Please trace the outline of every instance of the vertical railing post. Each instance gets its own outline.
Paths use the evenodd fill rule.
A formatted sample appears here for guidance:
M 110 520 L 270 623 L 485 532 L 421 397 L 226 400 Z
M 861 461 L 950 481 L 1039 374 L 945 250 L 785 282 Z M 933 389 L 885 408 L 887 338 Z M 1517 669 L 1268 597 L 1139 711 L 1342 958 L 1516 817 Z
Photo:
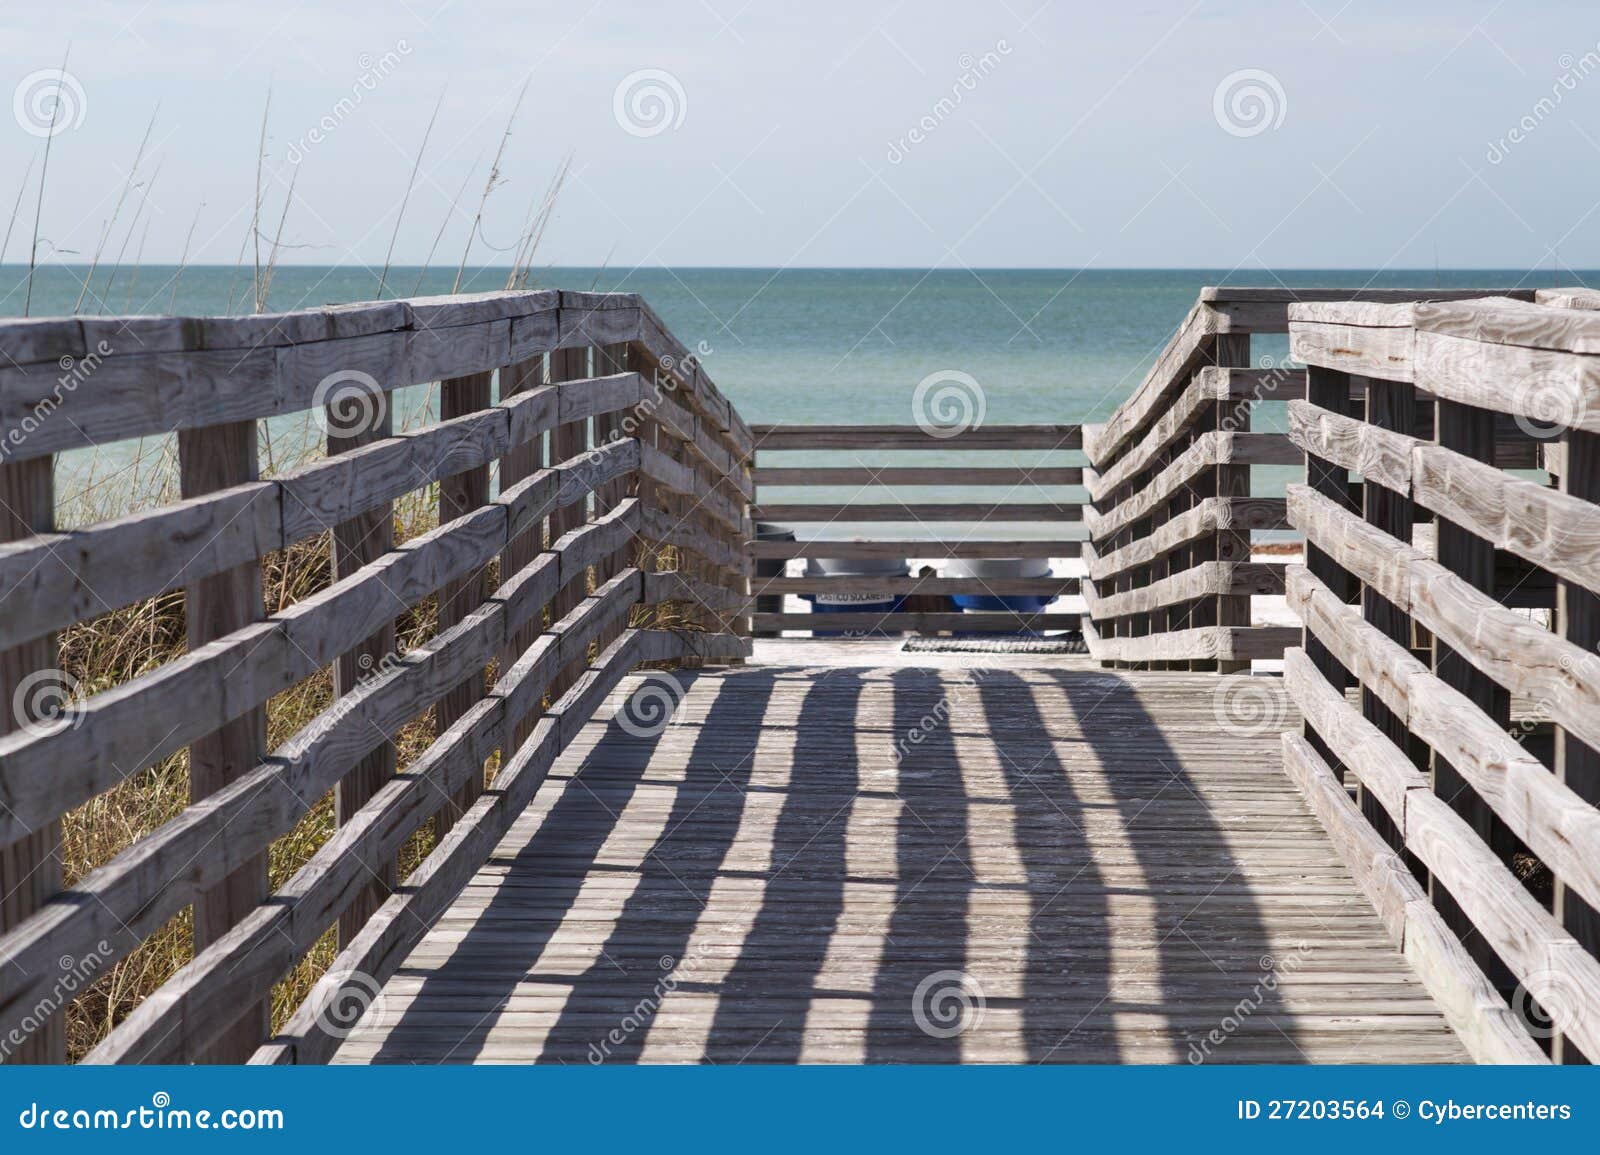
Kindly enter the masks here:
M 489 468 L 485 464 L 439 480 L 438 498 L 439 521 L 442 525 L 485 505 L 489 499 Z M 482 410 L 490 406 L 494 375 L 493 370 L 441 381 L 440 418 L 447 421 Z M 445 584 L 438 597 L 438 629 L 441 633 L 460 623 L 483 603 L 488 594 L 486 568 Z M 435 706 L 436 732 L 442 734 L 482 698 L 486 688 L 483 671 L 478 672 L 445 693 Z M 482 773 L 467 779 L 451 802 L 436 815 L 435 834 L 440 838 L 483 791 Z
M 737 552 L 740 562 L 739 570 L 734 576 L 734 590 L 745 601 L 733 624 L 735 634 L 748 639 L 752 634 L 752 606 L 750 602 L 755 565 L 751 546 L 756 534 L 742 487 L 727 481 L 722 485 L 722 491 L 742 513 L 740 530 L 732 536 L 731 543 Z M 753 457 L 741 457 L 734 463 L 746 488 L 753 484 Z M 735 664 L 742 664 L 743 658 L 735 660 Z
M 1247 631 L 1252 625 L 1252 600 L 1250 595 L 1224 592 L 1216 596 L 1216 620 L 1219 647 L 1237 631 Z M 1223 569 L 1230 572 L 1233 564 L 1248 564 L 1252 558 L 1252 536 L 1249 527 L 1235 525 L 1231 517 L 1227 524 L 1218 528 L 1210 560 L 1225 561 Z M 1219 464 L 1215 467 L 1215 496 L 1227 503 L 1250 495 L 1250 469 L 1249 465 Z M 1214 354 L 1215 365 L 1226 368 L 1248 368 L 1251 363 L 1251 339 L 1249 333 L 1228 333 L 1217 336 Z M 1209 404 L 1216 415 L 1209 424 L 1213 430 L 1228 432 L 1248 432 L 1250 427 L 1249 405 L 1240 405 L 1236 413 L 1231 406 L 1231 399 L 1225 395 Z M 1218 658 L 1215 669 L 1224 674 L 1251 671 L 1250 659 Z
M 1168 605 L 1165 616 L 1166 629 L 1171 632 L 1188 629 L 1196 624 L 1196 612 L 1202 602 L 1183 600 Z M 1195 563 L 1197 554 L 1193 541 L 1181 544 L 1164 554 L 1163 573 L 1168 576 L 1187 572 Z M 1195 508 L 1202 498 L 1193 483 L 1182 487 L 1167 504 L 1166 519 L 1176 518 Z M 1160 454 L 1156 469 L 1179 458 L 1195 443 L 1196 434 L 1192 423 Z M 1174 659 L 1163 663 L 1163 668 L 1175 670 L 1189 670 L 1192 664 L 1188 659 Z M 1202 490 L 1209 490 L 1212 485 L 1210 475 L 1203 475 L 1197 480 Z M 1204 423 L 1208 418 L 1202 417 L 1199 422 Z
M 1219 561 L 1232 538 L 1225 524 L 1219 526 L 1189 543 L 1183 567 L 1190 571 L 1202 563 Z M 1207 595 L 1189 606 L 1189 629 L 1216 630 L 1221 603 L 1214 595 Z M 1189 427 L 1189 437 L 1184 438 L 1184 448 L 1191 448 L 1216 429 L 1222 412 L 1218 405 L 1205 405 Z M 1197 475 L 1188 487 L 1197 505 L 1218 497 L 1222 478 L 1221 470 L 1212 468 Z M 1189 661 L 1189 670 L 1216 670 L 1216 659 L 1212 657 L 1195 657 Z M 1220 365 L 1228 356 L 1219 338 L 1218 345 L 1213 351 L 1213 363 Z
M 1563 636 L 1596 663 L 1600 663 L 1600 596 L 1587 587 L 1562 579 L 1557 584 L 1557 618 Z M 1564 432 L 1564 451 L 1558 485 L 1563 493 L 1600 505 L 1600 433 L 1570 428 Z M 1564 728 L 1558 731 L 1556 745 L 1556 774 L 1584 801 L 1600 806 L 1600 753 Z M 1557 877 L 1553 913 L 1586 951 L 1600 956 L 1600 914 Z M 1560 1033 L 1553 1040 L 1553 1059 L 1562 1062 L 1600 1061 L 1600 1056 L 1582 1054 Z
M 531 476 L 545 466 L 544 435 L 540 434 L 531 441 L 510 447 L 499 466 L 499 487 L 502 494 L 511 487 Z M 511 540 L 499 559 L 499 579 L 504 583 L 534 561 L 544 548 L 542 521 L 536 521 L 534 525 Z M 543 355 L 538 355 L 501 370 L 498 376 L 500 401 L 505 401 L 520 394 L 530 392 L 544 385 L 545 364 Z M 536 641 L 541 631 L 541 622 L 537 618 L 519 628 L 499 663 L 500 672 L 508 670 L 518 657 Z M 532 735 L 537 719 L 531 714 L 516 724 L 510 739 L 510 752 L 516 750 Z
M 1183 487 L 1168 500 L 1163 502 L 1153 510 L 1144 532 L 1153 536 L 1182 508 L 1188 487 Z M 1153 608 L 1146 618 L 1148 633 L 1163 634 L 1172 631 L 1178 607 L 1169 604 Z M 1156 555 L 1148 571 L 1149 585 L 1183 571 L 1173 565 L 1173 555 L 1169 552 Z M 1157 475 L 1170 465 L 1175 456 L 1170 445 L 1156 454 L 1151 464 L 1152 475 Z M 1168 659 L 1148 662 L 1149 669 L 1169 669 L 1178 664 Z
M 1307 367 L 1306 397 L 1309 404 L 1340 416 L 1350 416 L 1352 380 L 1348 373 L 1312 365 Z M 1349 471 L 1326 459 L 1306 453 L 1306 483 L 1309 489 L 1352 513 L 1356 512 L 1351 494 Z M 1307 570 L 1343 602 L 1350 603 L 1357 597 L 1357 585 L 1352 574 L 1312 541 L 1308 535 L 1305 542 L 1305 565 Z M 1331 687 L 1342 694 L 1351 684 L 1352 676 L 1318 636 L 1307 627 L 1302 634 L 1304 648 L 1309 660 Z M 1305 726 L 1302 733 L 1343 782 L 1346 771 L 1338 752 L 1332 750 L 1312 727 Z
M 335 582 L 388 553 L 394 545 L 392 503 L 387 502 L 332 527 L 331 575 Z M 386 740 L 356 764 L 340 782 L 335 797 L 336 822 L 343 827 L 396 771 L 396 747 Z M 363 679 L 372 675 L 396 646 L 395 624 L 391 621 L 354 648 L 338 657 L 333 670 L 334 698 L 351 693 Z M 327 450 L 330 457 L 392 436 L 392 396 L 381 391 L 362 401 L 376 407 L 365 427 L 340 433 L 344 423 L 337 403 L 329 408 Z M 396 864 L 393 860 L 379 865 L 372 882 L 339 917 L 337 940 L 341 950 L 356 935 L 396 885 Z
M 1491 597 L 1495 594 L 1495 545 L 1442 517 L 1435 517 L 1436 562 Z M 1496 461 L 1495 415 L 1492 411 L 1442 399 L 1435 401 L 1435 440 L 1439 445 L 1491 465 Z M 1510 693 L 1434 636 L 1432 659 L 1433 671 L 1446 684 L 1464 695 L 1503 730 L 1510 729 Z M 1431 757 L 1434 793 L 1445 799 L 1504 862 L 1509 862 L 1510 851 L 1503 825 L 1457 770 L 1436 753 Z M 1483 941 L 1452 896 L 1430 884 L 1431 896 L 1445 923 L 1460 937 L 1494 987 L 1506 996 L 1514 990 L 1517 981 Z M 1404 736 L 1397 742 L 1404 748 Z
M 8 931 L 22 923 L 62 888 L 61 823 L 56 819 L 0 851 L 0 931 Z M 13 541 L 52 530 L 54 517 L 54 457 L 48 456 L 20 462 L 0 464 L 0 541 Z M 8 733 L 36 720 L 30 708 L 41 699 L 25 692 L 31 678 L 48 677 L 60 660 L 54 634 L 18 646 L 0 656 L 0 734 Z M 3 1062 L 32 1064 L 61 1063 L 66 1061 L 64 1014 L 59 1010 L 49 1014 L 34 1032 L 5 1054 Z M 9 985 L 10 976 L 0 975 L 0 984 Z
M 257 422 L 248 420 L 178 432 L 180 495 L 188 498 L 258 480 Z M 187 640 L 191 650 L 266 617 L 260 560 L 256 560 L 197 582 L 186 591 Z M 267 755 L 265 707 L 255 707 L 189 746 L 191 802 L 199 802 L 250 770 Z M 200 897 L 193 907 L 193 939 L 196 952 L 212 944 L 254 909 L 268 894 L 267 856 L 258 854 Z M 205 1055 L 209 1062 L 236 1063 L 245 1061 L 268 1035 L 270 1007 L 263 1001 L 245 1012 Z
M 629 364 L 629 345 L 623 343 L 596 347 L 594 351 L 594 373 L 597 377 L 627 372 Z M 625 415 L 617 413 L 596 415 L 594 422 L 594 444 L 598 447 L 627 436 L 624 426 Z M 632 543 L 628 543 L 600 561 L 596 567 L 596 587 L 602 586 L 629 565 Z M 623 500 L 627 492 L 628 481 L 625 477 L 603 483 L 595 497 L 597 515 L 609 512 Z M 619 621 L 607 629 L 598 644 L 601 651 L 621 633 L 627 623 Z
M 1366 424 L 1410 437 L 1416 429 L 1415 387 L 1410 383 L 1363 378 Z M 1366 477 L 1361 491 L 1364 521 L 1409 548 L 1413 538 L 1415 510 L 1412 494 L 1396 492 Z M 1362 590 L 1363 619 L 1401 647 L 1410 648 L 1412 637 L 1410 613 L 1370 587 Z M 1404 720 L 1389 709 L 1370 686 L 1361 687 L 1362 713 L 1399 749 L 1416 756 L 1415 743 Z M 1387 815 L 1375 799 L 1362 792 L 1361 803 L 1364 815 L 1392 847 L 1404 844 L 1397 822 L 1404 817 Z
M 551 461 L 556 465 L 583 454 L 588 447 L 588 425 L 586 420 L 558 423 L 551 437 Z M 588 347 L 554 349 L 549 356 L 551 383 L 556 384 L 580 380 L 588 375 Z M 583 524 L 586 518 L 587 498 L 551 512 L 549 519 L 549 539 L 552 546 L 562 535 Z M 574 609 L 587 594 L 585 575 L 579 574 L 564 583 L 554 597 L 551 610 L 552 623 L 559 621 Z M 576 680 L 578 669 L 575 665 L 564 669 L 553 679 L 549 692 L 551 699 L 559 698 Z

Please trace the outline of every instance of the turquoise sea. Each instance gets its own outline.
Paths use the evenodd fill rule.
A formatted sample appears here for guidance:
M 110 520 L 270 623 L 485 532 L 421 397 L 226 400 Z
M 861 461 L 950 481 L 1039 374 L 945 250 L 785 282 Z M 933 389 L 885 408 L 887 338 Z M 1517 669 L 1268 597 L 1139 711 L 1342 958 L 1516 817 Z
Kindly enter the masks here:
M 1205 284 L 1371 287 L 1534 287 L 1595 281 L 1596 273 L 1543 270 L 1040 270 L 552 268 L 540 271 L 535 283 L 546 287 L 634 291 L 646 298 L 687 346 L 698 347 L 705 369 L 751 422 L 911 423 L 915 386 L 930 373 L 952 371 L 970 375 L 981 387 L 986 423 L 1100 421 L 1137 384 Z M 144 267 L 136 271 L 100 269 L 82 307 L 84 312 L 213 314 L 240 311 L 251 281 L 249 269 Z M 374 298 L 379 274 L 377 269 L 281 266 L 274 273 L 267 307 L 275 311 Z M 79 298 L 86 269 L 52 266 L 36 274 L 31 313 L 35 316 L 70 313 Z M 455 270 L 391 269 L 386 296 L 449 292 Z M 22 268 L 0 267 L 0 315 L 22 313 Z M 505 270 L 469 270 L 463 290 L 503 288 Z M 1256 338 L 1254 355 L 1276 364 L 1288 350 L 1282 338 Z M 1281 427 L 1281 405 L 1261 405 L 1257 428 Z M 307 431 L 302 420 L 274 434 L 285 445 Z M 903 462 L 973 460 L 965 457 L 909 455 Z M 1019 464 L 1042 464 L 1041 453 L 1013 455 Z M 420 420 L 427 391 L 418 391 L 410 402 Z M 1266 493 L 1282 482 L 1269 473 L 1258 482 Z

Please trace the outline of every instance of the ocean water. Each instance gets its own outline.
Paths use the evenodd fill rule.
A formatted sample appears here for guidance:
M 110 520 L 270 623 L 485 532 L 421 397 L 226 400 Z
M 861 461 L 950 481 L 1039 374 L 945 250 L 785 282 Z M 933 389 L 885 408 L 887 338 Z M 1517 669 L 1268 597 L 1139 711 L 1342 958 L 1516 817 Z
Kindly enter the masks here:
M 557 268 L 541 270 L 534 282 L 543 287 L 633 291 L 645 297 L 686 345 L 696 348 L 708 373 L 750 422 L 912 423 L 917 385 L 932 373 L 964 374 L 976 383 L 985 423 L 1099 421 L 1136 386 L 1205 284 L 1353 287 L 1537 287 L 1593 280 L 1593 274 L 1516 270 L 1034 270 Z M 31 315 L 70 314 L 83 294 L 82 312 L 218 314 L 243 310 L 251 273 L 216 267 L 99 270 L 90 291 L 83 291 L 85 268 L 47 267 L 35 276 Z M 267 306 L 274 311 L 375 298 L 378 270 L 284 266 L 274 272 Z M 973 454 L 947 452 L 899 455 L 898 463 L 1068 464 L 1082 459 L 1071 453 Z M 392 269 L 385 296 L 449 292 L 455 270 Z M 298 417 L 274 424 L 275 453 L 291 455 L 316 441 L 316 429 Z M 0 315 L 22 313 L 24 269 L 0 267 Z M 1277 364 L 1287 353 L 1286 339 L 1257 337 L 1252 350 L 1259 363 Z M 503 288 L 504 270 L 470 269 L 463 290 Z M 772 455 L 774 464 L 854 462 L 852 455 Z M 400 410 L 420 422 L 431 409 L 425 389 L 411 392 Z M 1282 405 L 1258 405 L 1257 428 L 1282 428 Z M 114 452 L 97 456 L 102 482 L 127 463 Z M 1285 471 L 1266 470 L 1256 481 L 1262 493 L 1280 488 Z M 1070 490 L 1012 493 L 1016 501 L 1078 494 Z M 940 499 L 982 499 L 977 491 L 941 493 Z M 809 490 L 804 496 L 820 499 L 853 495 Z M 774 491 L 768 500 L 793 499 L 801 494 Z M 82 462 L 63 461 L 69 473 Z

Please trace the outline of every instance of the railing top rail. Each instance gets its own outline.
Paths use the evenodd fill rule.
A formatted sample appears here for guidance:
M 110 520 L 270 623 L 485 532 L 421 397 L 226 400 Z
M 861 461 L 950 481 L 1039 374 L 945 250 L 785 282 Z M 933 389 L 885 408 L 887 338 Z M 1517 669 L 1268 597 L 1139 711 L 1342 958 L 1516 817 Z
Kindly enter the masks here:
M 1414 310 L 1415 326 L 1420 331 L 1449 336 L 1464 337 L 1478 342 L 1580 354 L 1600 354 L 1600 315 L 1593 306 L 1576 308 L 1499 298 L 1471 302 L 1419 304 Z
M 747 452 L 752 440 L 748 427 L 686 349 L 636 294 L 573 292 L 552 289 L 472 294 L 350 304 L 278 314 L 237 317 L 78 317 L 0 321 L 0 452 L 11 462 L 112 441 L 300 411 L 321 405 L 329 381 L 354 379 L 385 390 L 496 370 L 560 348 L 636 342 L 736 447 Z M 45 420 L 58 409 L 67 409 L 72 420 Z
M 1532 302 L 1534 290 L 1480 288 L 1444 289 L 1247 287 L 1209 286 L 1202 289 L 1194 306 L 1139 385 L 1100 427 L 1086 431 L 1085 448 L 1099 469 L 1105 467 L 1178 395 L 1191 386 L 1193 374 L 1217 335 L 1232 333 L 1287 333 L 1292 309 L 1309 302 L 1363 302 L 1378 306 L 1425 301 L 1457 301 L 1491 296 Z

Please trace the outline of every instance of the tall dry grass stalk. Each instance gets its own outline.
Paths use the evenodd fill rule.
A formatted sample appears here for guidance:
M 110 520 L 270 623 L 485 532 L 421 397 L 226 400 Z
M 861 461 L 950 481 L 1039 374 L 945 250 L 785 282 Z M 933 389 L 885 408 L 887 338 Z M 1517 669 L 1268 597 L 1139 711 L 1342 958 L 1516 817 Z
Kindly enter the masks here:
M 60 666 L 85 696 L 115 687 L 180 657 L 187 651 L 183 593 L 177 590 L 71 627 L 59 637 Z M 188 758 L 186 750 L 142 770 L 64 817 L 62 852 L 65 885 L 72 886 L 144 836 L 176 817 L 190 803 Z M 184 910 L 68 1007 L 69 1058 L 81 1059 L 121 1020 L 193 956 L 190 911 Z M 77 463 L 73 485 L 58 515 L 62 525 L 80 525 L 177 500 L 176 463 L 168 437 L 143 443 L 132 459 L 112 467 L 97 458 Z M 331 584 L 330 543 L 326 535 L 263 558 L 263 591 L 268 613 L 278 612 Z M 332 793 L 316 801 L 306 816 L 272 845 L 269 856 L 270 882 L 275 889 L 287 881 L 335 831 Z M 275 749 L 333 703 L 332 675 L 326 669 L 268 702 L 268 745 Z M 331 932 L 273 991 L 274 1026 L 281 1025 L 333 959 L 334 941 Z M 438 496 L 430 487 L 395 503 L 396 543 L 435 527 Z M 402 649 L 415 646 L 437 632 L 436 605 L 430 599 L 399 617 L 396 637 Z M 424 713 L 397 735 L 398 763 L 405 767 L 434 739 L 432 716 Z M 410 873 L 431 848 L 431 836 L 425 826 L 401 854 L 400 877 Z
M 86 696 L 111 689 L 178 659 L 187 651 L 184 593 L 174 591 L 72 626 L 59 635 L 59 666 Z M 62 851 L 65 885 L 74 886 L 138 841 L 179 815 L 190 802 L 188 754 L 185 750 L 130 775 L 115 787 L 64 816 Z M 169 433 L 101 452 L 63 454 L 58 464 L 57 527 L 66 530 L 179 501 L 176 437 Z M 183 910 L 71 1004 L 66 1012 L 70 1056 L 79 1060 L 194 956 L 191 911 Z M 295 193 L 292 178 L 269 250 L 263 255 L 264 179 L 272 93 L 269 85 L 260 128 L 254 204 L 229 283 L 226 312 L 247 309 L 240 280 L 250 277 L 250 310 L 264 310 L 284 243 L 285 221 Z M 331 584 L 330 539 L 325 535 L 262 559 L 263 596 L 268 613 L 277 613 Z M 272 889 L 280 888 L 324 845 L 336 829 L 331 791 L 269 849 L 269 872 Z M 268 748 L 278 748 L 334 702 L 331 672 L 325 669 L 268 702 Z M 322 454 L 322 438 L 307 414 L 305 429 L 261 423 L 263 476 L 286 473 Z M 333 928 L 273 989 L 272 1010 L 275 1029 L 297 1007 L 334 958 Z M 518 239 L 509 284 L 523 285 L 571 163 L 569 156 L 533 207 Z M 396 545 L 437 526 L 437 486 L 427 486 L 393 504 Z M 78 305 L 93 294 L 92 280 L 144 165 L 148 128 L 113 213 L 101 236 Z M 412 648 L 437 633 L 437 604 L 430 598 L 398 617 L 396 633 L 400 650 Z M 501 182 L 500 167 L 522 99 L 520 94 L 496 151 L 455 279 L 459 285 L 489 197 Z M 395 735 L 399 767 L 409 766 L 436 736 L 432 711 L 425 711 Z M 107 298 L 135 229 L 148 230 L 157 165 L 144 187 L 106 284 Z M 409 875 L 432 848 L 432 823 L 424 823 L 400 854 L 399 876 Z M 50 150 L 46 139 L 27 280 L 30 304 Z M 428 270 L 478 164 L 467 171 L 429 252 L 417 285 Z M 686 616 L 667 608 L 636 613 L 634 624 L 695 628 Z M 173 309 L 204 201 L 188 229 L 167 305 Z M 143 253 L 143 230 L 126 292 L 132 298 Z M 6 234 L 7 243 L 29 182 L 29 165 Z M 433 421 L 424 391 L 414 421 Z M 386 259 L 379 297 L 390 270 Z

